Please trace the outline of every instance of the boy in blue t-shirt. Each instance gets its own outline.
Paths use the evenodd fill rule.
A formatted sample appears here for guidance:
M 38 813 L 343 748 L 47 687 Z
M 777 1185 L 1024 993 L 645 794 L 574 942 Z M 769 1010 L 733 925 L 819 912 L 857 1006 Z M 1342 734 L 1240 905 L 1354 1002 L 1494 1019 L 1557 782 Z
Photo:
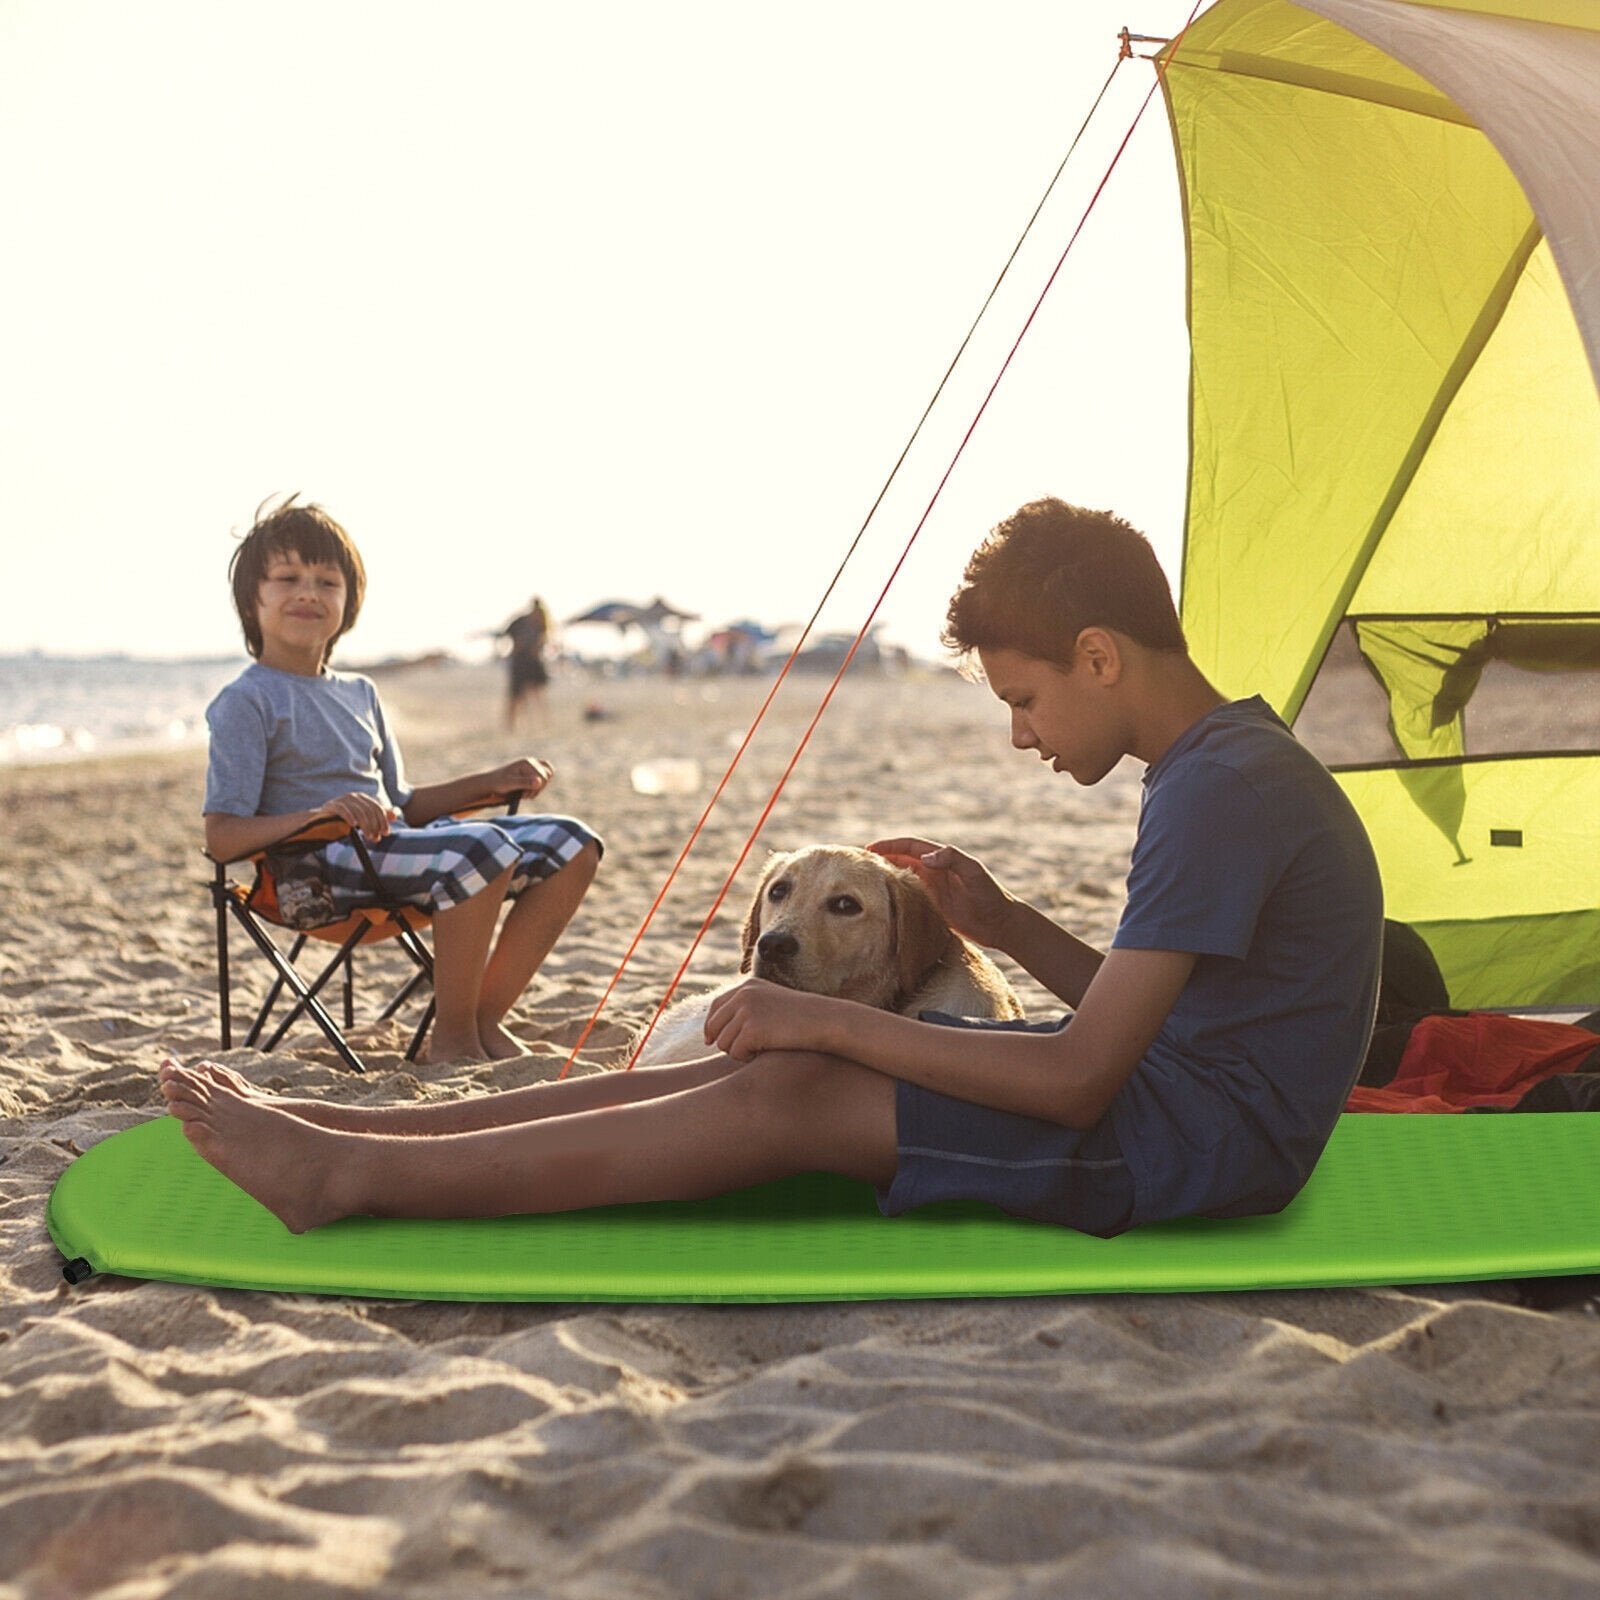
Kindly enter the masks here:
M 886 1213 L 946 1198 L 982 1198 L 1009 1212 L 1102 1235 L 1182 1214 L 1237 1215 L 1281 1209 L 1305 1182 L 1359 1073 L 1374 1014 L 1383 921 L 1377 867 L 1362 827 L 1338 786 L 1259 699 L 1227 703 L 1189 659 L 1167 584 L 1147 540 L 1118 518 L 1045 499 L 1023 507 L 976 551 L 949 609 L 946 643 L 977 664 L 1011 716 L 1011 743 L 1089 785 L 1129 754 L 1147 764 L 1144 801 L 1128 879 L 1128 903 L 1109 952 L 1098 952 L 1004 889 L 970 855 L 923 838 L 882 839 L 873 848 L 918 875 L 959 932 L 1008 954 L 1074 1011 L 1070 1019 L 1047 1025 L 918 1020 L 753 979 L 717 997 L 706 1017 L 707 1056 L 696 1062 L 545 1085 L 441 1105 L 371 1109 L 263 1096 L 226 1068 L 164 1064 L 161 1088 L 199 1152 L 298 1231 L 355 1212 L 429 1217 L 503 1214 L 707 1195 L 810 1169 L 870 1180 Z
M 290 499 L 259 518 L 236 550 L 229 569 L 235 604 L 253 664 L 220 691 L 207 710 L 210 744 L 204 812 L 206 848 L 220 862 L 253 855 L 320 818 L 339 818 L 363 834 L 383 899 L 417 905 L 433 914 L 437 1014 L 428 1050 L 430 1062 L 500 1058 L 527 1053 L 502 1024 L 573 914 L 594 878 L 602 847 L 594 833 L 573 817 L 519 814 L 475 821 L 450 815 L 517 792 L 537 795 L 552 777 L 548 763 L 526 758 L 438 785 L 412 787 L 371 679 L 328 669 L 333 644 L 354 624 L 365 594 L 365 572 L 359 553 L 342 527 L 321 508 Z M 345 837 L 300 860 L 308 923 L 331 921 L 375 897 L 356 845 Z M 516 901 L 496 939 L 499 911 L 508 898 Z

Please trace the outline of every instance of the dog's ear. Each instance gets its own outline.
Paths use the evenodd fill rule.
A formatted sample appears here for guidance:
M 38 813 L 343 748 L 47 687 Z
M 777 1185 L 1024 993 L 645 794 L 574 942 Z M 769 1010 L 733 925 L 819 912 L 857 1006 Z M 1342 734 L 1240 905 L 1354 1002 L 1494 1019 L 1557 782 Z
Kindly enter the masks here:
M 771 852 L 768 857 L 757 888 L 752 898 L 743 928 L 740 973 L 748 973 L 752 970 L 755 945 L 760 933 L 761 913 L 768 884 L 775 872 L 788 857 L 778 852 Z
M 928 974 L 948 952 L 954 935 L 947 922 L 920 881 L 910 871 L 891 869 L 888 875 L 897 946 L 893 952 L 900 1002 L 914 993 Z

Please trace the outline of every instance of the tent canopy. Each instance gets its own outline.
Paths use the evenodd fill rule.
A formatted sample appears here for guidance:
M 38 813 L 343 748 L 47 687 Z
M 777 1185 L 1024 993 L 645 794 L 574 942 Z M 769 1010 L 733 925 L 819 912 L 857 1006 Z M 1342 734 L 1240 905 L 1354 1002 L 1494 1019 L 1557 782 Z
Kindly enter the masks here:
M 1342 626 L 1383 688 L 1394 757 L 1339 774 L 1374 836 L 1392 916 L 1418 927 L 1441 960 L 1456 1006 L 1600 1004 L 1600 754 L 1584 739 L 1540 732 L 1515 757 L 1474 751 L 1470 701 L 1491 663 L 1555 673 L 1600 667 L 1600 10 L 1584 0 L 1219 0 L 1168 53 L 1164 86 L 1180 167 L 1190 272 L 1191 472 L 1182 583 L 1183 618 L 1195 658 L 1227 694 L 1261 693 L 1292 722 Z

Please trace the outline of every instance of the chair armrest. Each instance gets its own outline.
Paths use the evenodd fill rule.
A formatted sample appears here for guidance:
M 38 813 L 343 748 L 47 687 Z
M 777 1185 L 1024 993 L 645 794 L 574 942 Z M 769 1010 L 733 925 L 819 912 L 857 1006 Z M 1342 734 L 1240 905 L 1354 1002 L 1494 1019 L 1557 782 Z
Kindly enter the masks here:
M 495 792 L 485 796 L 483 800 L 462 808 L 452 815 L 463 816 L 492 811 L 502 814 L 516 814 L 529 791 L 522 789 Z
M 376 885 L 377 879 L 367 851 L 365 838 L 356 826 L 338 817 L 317 818 L 250 852 L 221 861 L 202 846 L 202 853 L 219 868 L 244 862 L 260 863 L 267 853 L 287 845 L 324 843 L 349 836 L 357 849 L 368 877 Z M 510 790 L 487 795 L 481 803 L 467 808 L 458 815 L 494 810 L 509 814 L 516 814 L 528 790 Z
M 381 900 L 382 884 L 369 850 L 367 841 L 360 828 L 338 817 L 325 817 L 316 819 L 245 855 L 222 861 L 203 851 L 215 865 L 216 885 L 220 888 L 224 883 L 228 866 L 247 862 L 255 869 L 255 882 L 247 898 L 253 902 L 265 885 L 274 885 L 271 856 L 287 847 L 313 847 L 343 838 L 348 840 L 357 853 L 367 887 L 376 900 Z M 270 891 L 275 903 L 278 891 L 275 886 Z
M 326 817 L 313 820 L 256 849 L 237 856 L 220 859 L 202 846 L 202 854 L 219 866 L 258 861 L 269 851 L 294 843 L 318 843 L 327 842 L 359 831 L 353 825 L 338 817 Z

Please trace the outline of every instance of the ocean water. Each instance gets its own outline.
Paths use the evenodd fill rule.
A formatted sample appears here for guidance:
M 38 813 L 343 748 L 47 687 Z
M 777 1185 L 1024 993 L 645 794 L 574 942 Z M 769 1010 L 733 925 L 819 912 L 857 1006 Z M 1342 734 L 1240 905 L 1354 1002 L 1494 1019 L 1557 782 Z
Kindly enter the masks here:
M 0 765 L 70 760 L 92 755 L 203 744 L 205 737 L 204 709 L 215 692 L 247 664 L 242 656 L 201 659 L 160 660 L 114 655 L 74 657 L 33 654 L 0 654 Z

